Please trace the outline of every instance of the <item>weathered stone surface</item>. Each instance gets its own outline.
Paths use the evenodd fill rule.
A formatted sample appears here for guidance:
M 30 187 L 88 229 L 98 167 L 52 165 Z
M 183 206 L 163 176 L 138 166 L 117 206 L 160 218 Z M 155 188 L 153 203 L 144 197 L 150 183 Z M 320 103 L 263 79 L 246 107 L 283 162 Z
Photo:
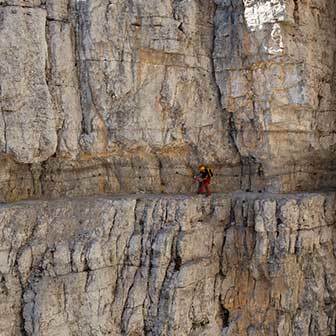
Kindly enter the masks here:
M 124 0 L 79 1 L 75 0 L 0 0 L 0 201 L 40 198 L 45 200 L 0 205 L 0 334 L 6 336 L 28 335 L 229 336 L 311 336 L 335 334 L 336 272 L 334 245 L 335 233 L 335 197 L 334 193 L 268 194 L 262 191 L 306 191 L 335 188 L 335 3 L 325 0 L 213 0 Z M 176 195 L 196 189 L 190 178 L 200 161 L 212 165 L 215 172 L 213 191 L 243 190 L 261 193 L 216 194 L 210 198 Z M 80 196 L 118 192 L 123 195 L 69 199 L 62 196 Z M 129 196 L 150 191 L 158 195 Z
M 314 190 L 335 185 L 334 162 L 334 43 L 333 24 L 336 14 L 334 3 L 325 0 L 314 3 L 293 1 L 176 1 L 77 1 L 73 0 L 23 1 L 1 0 L 0 4 L 1 58 L 0 130 L 1 170 L 0 177 L 3 182 L 0 198 L 6 200 L 46 195 L 61 196 L 123 191 L 182 192 L 193 190 L 190 179 L 198 163 L 203 161 L 213 165 L 217 173 L 213 190 L 264 190 L 279 191 Z M 9 181 L 7 175 L 22 174 L 27 185 L 44 185 L 36 188 L 22 188 L 20 179 L 13 178 Z M 31 174 L 31 163 L 41 172 L 38 177 Z
M 335 42 L 334 25 L 336 12 L 334 3 L 329 1 L 306 1 L 282 0 L 266 1 L 256 0 L 222 1 L 218 0 L 215 22 L 215 35 L 214 58 L 216 78 L 220 89 L 222 106 L 229 114 L 237 148 L 242 158 L 243 169 L 253 174 L 245 183 L 250 189 L 260 188 L 260 184 L 272 191 L 312 190 L 333 185 L 334 174 L 335 150 L 334 124 L 335 120 L 334 95 L 330 94 L 335 83 Z
M 228 196 L 219 194 L 210 198 L 183 196 L 153 196 L 113 198 L 91 198 L 42 202 L 29 202 L 0 206 L 0 335 L 179 335 L 240 335 L 328 335 L 334 333 L 336 281 L 333 240 L 335 233 L 335 212 L 330 210 L 335 204 L 335 194 L 269 195 L 239 194 Z M 261 219 L 266 230 L 261 231 L 258 224 Z M 321 202 L 330 205 L 321 208 Z
M 0 105 L 2 121 L 0 131 L 0 146 L 2 153 L 12 155 L 17 162 L 28 163 L 38 162 L 47 159 L 55 153 L 57 142 L 55 119 L 55 112 L 51 100 L 51 96 L 46 81 L 47 44 L 45 37 L 46 11 L 39 8 L 7 7 L 0 7 L 0 89 Z
M 229 217 L 219 218 L 211 214 L 214 210 L 216 214 L 229 213 L 230 203 L 229 199 L 208 200 L 182 196 L 161 198 L 154 197 L 139 199 L 130 197 L 123 199 L 84 199 L 65 201 L 28 203 L 1 207 L 0 268 L 2 284 L 7 290 L 2 292 L 1 327 L 1 335 L 59 335 L 141 335 L 150 333 L 154 335 L 169 334 L 184 335 L 194 328 L 216 334 L 220 333 L 222 322 L 218 315 L 218 299 L 214 297 L 225 224 Z
M 243 217 L 232 221 L 230 226 L 226 231 L 226 238 L 223 249 L 221 300 L 223 306 L 231 312 L 229 325 L 223 335 L 330 335 L 335 333 L 333 320 L 334 312 L 333 291 L 335 279 L 335 259 L 333 255 L 334 226 L 325 220 L 331 215 L 320 203 L 330 202 L 335 206 L 335 195 L 298 195 L 277 198 L 273 197 L 253 201 L 246 199 L 242 206 L 241 201 L 233 201 L 233 207 L 237 212 L 245 213 Z M 264 221 L 272 230 L 260 230 L 260 221 Z
M 218 182 L 225 182 L 226 188 L 231 190 L 239 188 L 239 157 L 228 136 L 228 121 L 223 114 L 219 101 L 219 94 L 213 73 L 213 62 L 212 58 L 215 4 L 207 1 L 189 3 L 172 0 L 165 2 L 102 1 L 98 4 L 90 1 L 56 1 L 49 0 L 45 3 L 0 2 L 7 22 L 7 12 L 17 11 L 33 13 L 40 25 L 35 35 L 43 37 L 43 44 L 33 52 L 39 59 L 31 58 L 31 65 L 41 76 L 39 82 L 48 83 L 42 96 L 47 115 L 53 122 L 50 129 L 43 118 L 36 114 L 32 119 L 33 127 L 18 113 L 7 114 L 5 104 L 18 104 L 19 100 L 2 90 L 2 114 L 14 116 L 16 122 L 1 120 L 1 138 L 2 152 L 10 154 L 9 159 L 24 163 L 41 162 L 39 181 L 44 187 L 33 190 L 32 194 L 39 196 L 39 192 L 55 196 L 120 191 L 131 192 L 141 190 L 175 192 L 190 190 L 193 170 L 201 160 L 211 163 L 224 170 L 218 176 Z M 8 33 L 4 42 L 0 44 L 2 50 L 10 50 L 14 42 L 22 58 L 29 45 L 22 39 L 28 39 L 31 44 L 35 43 L 27 32 L 21 31 L 22 41 Z M 20 79 L 27 77 L 31 80 L 28 68 L 12 65 L 12 55 L 3 54 L 2 61 L 4 69 L 11 67 Z M 41 146 L 41 141 L 26 148 L 26 139 L 11 138 L 10 130 L 32 141 L 32 136 L 42 140 L 45 133 L 51 138 L 48 149 Z M 2 199 L 25 198 L 8 187 L 6 187 Z M 8 76 L 3 79 L 6 85 L 17 82 L 10 70 Z M 7 89 L 13 93 L 26 88 L 19 81 L 16 88 Z M 36 89 L 20 93 L 26 99 L 36 93 Z M 35 183 L 26 165 L 28 183 Z M 15 24 L 15 15 L 9 24 Z M 35 109 L 40 105 L 34 99 Z M 22 130 L 20 125 L 24 122 L 26 128 Z M 25 20 L 17 19 L 22 25 Z M 32 34 L 37 30 L 32 26 Z

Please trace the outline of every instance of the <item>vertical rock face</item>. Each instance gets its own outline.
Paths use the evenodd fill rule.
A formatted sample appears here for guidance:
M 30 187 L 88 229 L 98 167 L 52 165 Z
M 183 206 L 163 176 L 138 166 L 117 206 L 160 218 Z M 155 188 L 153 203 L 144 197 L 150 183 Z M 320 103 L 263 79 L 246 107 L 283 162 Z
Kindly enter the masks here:
M 47 43 L 45 38 L 46 12 L 39 8 L 30 9 L 17 6 L 8 6 L 0 7 L 0 60 L 0 85 L 1 93 L 0 106 L 1 110 L 0 147 L 3 154 L 10 154 L 19 163 L 31 163 L 46 160 L 55 153 L 57 144 L 56 123 L 55 109 L 52 104 L 51 96 L 46 81 Z
M 230 199 L 216 199 L 211 203 L 200 198 L 181 197 L 154 197 L 138 199 L 130 197 L 122 199 L 94 199 L 52 202 L 25 203 L 15 206 L 4 206 L 0 209 L 1 225 L 0 284 L 1 306 L 0 329 L 1 335 L 184 335 L 191 333 L 220 334 L 223 325 L 218 298 L 220 263 L 224 229 L 229 217 Z
M 206 1 L 189 3 L 182 1 L 136 1 L 114 2 L 104 1 L 99 5 L 89 2 L 79 2 L 76 7 L 78 14 L 78 50 L 81 67 L 80 71 L 84 134 L 81 138 L 82 145 L 87 152 L 95 154 L 106 151 L 118 141 L 123 140 L 124 145 L 142 147 L 184 146 L 186 140 L 199 145 L 198 149 L 208 159 L 219 139 L 214 138 L 211 144 L 208 137 L 217 136 L 216 127 L 221 127 L 221 118 L 218 106 L 217 89 L 212 77 L 212 23 L 214 4 Z M 219 151 L 221 158 L 226 156 Z
M 252 178 L 252 188 L 257 188 L 260 183 L 260 174 L 267 189 L 288 191 L 313 189 L 330 186 L 334 177 L 335 142 L 334 131 L 335 116 L 333 88 L 335 84 L 335 24 L 335 3 L 328 1 L 313 1 L 278 0 L 274 1 L 217 1 L 218 5 L 215 22 L 215 44 L 214 57 L 216 77 L 222 96 L 222 106 L 229 114 L 237 148 L 241 155 L 244 172 L 255 174 L 258 178 Z
M 335 334 L 336 289 L 335 238 L 335 193 L 320 190 L 335 188 L 335 34 L 336 4 L 326 0 L 99 0 L 0 0 L 0 204 L 0 246 L 0 334 L 4 336 L 96 335 L 155 336 L 323 336 Z M 212 165 L 215 172 L 213 191 L 239 191 L 205 198 L 181 194 L 196 188 L 191 183 L 192 173 L 201 161 Z M 88 197 L 88 194 L 120 193 L 116 196 Z M 25 198 L 20 204 L 8 202 Z M 153 194 L 130 196 L 140 192 Z M 41 197 L 44 201 L 26 200 Z M 61 196 L 82 196 L 70 199 Z
M 212 163 L 223 169 L 227 176 L 218 176 L 222 181 L 226 180 L 228 189 L 239 188 L 239 157 L 228 136 L 228 122 L 220 106 L 218 88 L 213 75 L 213 64 L 212 60 L 215 4 L 208 1 L 193 2 L 179 1 L 151 2 L 135 1 L 102 1 L 98 4 L 93 1 L 63 1 L 27 4 L 4 2 L 0 7 L 7 21 L 7 12 L 30 13 L 29 20 L 13 16 L 11 25 L 18 21 L 30 32 L 20 31 L 23 41 L 8 33 L 1 47 L 5 54 L 16 44 L 21 58 L 25 58 L 31 45 L 37 47 L 32 51 L 36 58 L 31 58 L 27 67 L 23 61 L 17 68 L 12 62 L 20 62 L 12 54 L 4 55 L 1 62 L 3 69 L 8 69 L 8 76 L 3 78 L 4 83 L 17 82 L 10 68 L 15 68 L 15 72 L 20 79 L 12 93 L 26 89 L 23 80 L 32 82 L 29 65 L 36 70 L 45 91 L 43 95 L 40 87 L 30 85 L 32 90 L 21 93 L 25 99 L 33 99 L 35 95 L 40 95 L 48 112 L 40 116 L 36 111 L 32 118 L 33 127 L 22 114 L 28 109 L 25 104 L 21 110 L 11 114 L 7 113 L 6 104 L 19 104 L 19 100 L 2 89 L 3 132 L 2 141 L 3 153 L 8 155 L 2 165 L 10 170 L 17 170 L 16 163 L 36 163 L 32 169 L 39 171 L 34 178 L 30 165 L 25 166 L 27 185 L 41 185 L 20 192 L 20 198 L 43 193 L 54 195 L 143 190 L 172 192 L 190 190 L 192 171 L 201 160 Z M 10 137 L 10 130 L 28 137 L 30 131 L 38 141 L 34 146 L 27 147 L 24 140 Z M 8 187 L 3 197 L 8 199 L 17 198 L 18 191 Z M 6 123 L 7 114 L 15 117 L 16 123 Z M 45 146 L 44 133 L 50 138 L 49 147 Z M 48 116 L 53 123 L 51 129 L 43 116 Z M 35 15 L 40 25 L 36 28 Z
M 221 303 L 231 312 L 230 323 L 223 335 L 331 335 L 335 333 L 335 302 L 334 297 L 335 283 L 334 230 L 335 220 L 334 215 L 335 197 L 315 194 L 293 197 L 257 199 L 253 201 L 236 200 L 233 209 L 235 222 L 226 231 L 222 257 L 222 270 L 224 279 L 221 288 Z
M 107 1 L 79 1 L 69 0 L 27 1 L 1 0 L 0 4 L 1 54 L 0 131 L 1 169 L 1 198 L 7 200 L 37 196 L 79 195 L 106 192 L 134 192 L 139 191 L 164 192 L 191 191 L 190 177 L 200 161 L 212 164 L 217 173 L 214 190 L 263 190 L 280 191 L 313 190 L 334 185 L 334 35 L 335 5 L 329 1 L 311 2 L 287 1 Z
M 251 194 L 227 196 L 220 194 L 211 199 L 180 196 L 109 199 L 105 198 L 47 202 L 35 202 L 1 206 L 0 211 L 0 291 L 1 301 L 0 327 L 1 335 L 174 335 L 178 336 L 191 335 L 328 335 L 334 333 L 336 283 L 333 239 L 335 234 L 335 195 L 312 194 L 291 196 L 258 196 Z

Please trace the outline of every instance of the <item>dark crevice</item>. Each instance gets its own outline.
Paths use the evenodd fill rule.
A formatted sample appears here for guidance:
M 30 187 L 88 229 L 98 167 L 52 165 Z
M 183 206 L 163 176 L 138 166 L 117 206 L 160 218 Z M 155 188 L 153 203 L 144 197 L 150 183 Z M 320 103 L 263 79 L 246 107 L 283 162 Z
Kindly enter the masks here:
M 229 310 L 225 308 L 225 307 L 221 301 L 221 295 L 219 299 L 220 301 L 220 309 L 219 314 L 222 321 L 222 328 L 226 328 L 229 327 L 229 322 L 230 314 Z
M 6 285 L 6 280 L 3 274 L 0 271 L 0 295 L 3 295 L 7 296 L 8 294 L 8 289 Z
M 299 25 L 300 21 L 299 10 L 298 0 L 293 0 L 294 2 L 294 8 L 293 15 L 295 23 Z
M 77 16 L 76 14 L 75 36 L 77 55 L 77 62 L 78 78 L 80 85 L 80 90 L 79 90 L 82 114 L 82 134 L 90 134 L 92 130 L 91 120 L 92 100 L 91 90 L 89 80 L 89 72 L 88 67 L 86 63 L 85 56 L 85 49 L 84 40 L 88 38 L 90 22 L 87 21 L 89 16 L 88 8 L 88 4 L 82 1 L 76 3 L 76 8 Z
M 183 22 L 181 22 L 178 27 L 178 30 L 185 34 L 185 32 L 183 26 Z
M 0 31 L 3 27 L 4 23 L 4 16 L 5 16 L 4 12 L 1 11 L 0 14 Z
M 7 124 L 4 112 L 2 112 L 2 115 L 4 127 L 3 131 L 4 137 L 4 142 L 5 152 L 8 153 L 8 148 L 7 131 Z
M 182 263 L 182 260 L 180 256 L 178 254 L 175 259 L 175 263 L 174 270 L 176 272 L 180 271 Z
M 26 285 L 25 285 L 23 280 L 22 275 L 19 270 L 18 261 L 18 260 L 22 254 L 23 248 L 22 246 L 18 251 L 17 254 L 14 265 L 15 273 L 18 278 L 21 290 L 21 297 L 20 316 L 20 328 L 21 336 L 28 336 L 28 334 L 25 327 L 25 320 L 24 311 L 25 305 L 24 296 L 26 289 Z M 33 235 L 33 232 L 32 233 L 30 237 L 30 239 Z M 35 225 L 33 229 L 34 232 L 35 228 Z
M 68 24 L 70 23 L 69 19 L 60 19 L 49 17 L 47 17 L 47 22 L 55 22 L 64 24 Z
M 45 25 L 45 41 L 47 48 L 47 52 L 45 66 L 45 75 L 46 85 L 47 85 L 50 96 L 52 97 L 50 89 L 50 83 L 52 78 L 51 73 L 51 58 L 50 33 L 49 23 L 48 20 L 46 20 Z
M 232 201 L 232 203 L 230 209 L 230 220 L 229 224 L 230 226 L 236 222 L 235 215 L 235 205 L 237 204 L 233 203 L 235 201 Z

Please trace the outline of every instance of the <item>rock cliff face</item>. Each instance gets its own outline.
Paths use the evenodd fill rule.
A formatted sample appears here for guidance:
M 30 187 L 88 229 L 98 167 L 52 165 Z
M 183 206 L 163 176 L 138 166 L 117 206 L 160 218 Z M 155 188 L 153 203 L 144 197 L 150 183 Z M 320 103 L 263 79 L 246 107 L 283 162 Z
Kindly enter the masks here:
M 228 113 L 234 133 L 235 142 L 240 155 L 245 174 L 261 176 L 261 180 L 252 176 L 250 188 L 255 189 L 261 184 L 269 190 L 278 191 L 309 190 L 334 186 L 335 136 L 335 98 L 332 93 L 335 86 L 335 26 L 336 10 L 335 3 L 328 1 L 273 0 L 240 0 L 238 1 L 219 1 L 215 18 L 215 44 L 213 56 L 217 82 L 220 89 L 222 106 Z
M 335 3 L 325 0 L 317 1 L 277 0 L 273 1 L 175 0 L 78 1 L 72 0 L 0 0 L 0 117 L 1 185 L 0 196 L 4 201 L 41 196 L 80 195 L 107 192 L 177 192 L 190 191 L 190 177 L 200 161 L 211 164 L 217 171 L 215 190 L 259 190 L 282 191 L 315 190 L 335 185 L 334 148 L 335 19 Z
M 103 335 L 122 336 L 323 336 L 336 334 L 335 194 L 331 191 L 336 187 L 335 126 L 336 3 L 325 0 L 0 0 L 0 336 Z M 199 162 L 209 163 L 214 169 L 213 190 L 220 192 L 208 198 L 186 194 L 195 188 L 190 180 Z
M 99 1 L 49 1 L 44 4 L 39 1 L 24 3 L 5 1 L 1 6 L 2 28 L 1 80 L 2 138 L 3 163 L 2 178 L 8 182 L 2 191 L 3 199 L 15 199 L 47 194 L 53 196 L 125 191 L 130 192 L 142 190 L 160 192 L 178 192 L 190 189 L 192 170 L 201 161 L 217 164 L 225 168 L 228 189 L 239 189 L 239 156 L 229 138 L 228 122 L 219 102 L 219 92 L 215 78 L 212 55 L 213 51 L 215 3 L 207 1 Z M 25 185 L 12 177 L 14 172 L 26 181 Z
M 334 249 L 335 229 L 335 194 L 263 195 L 250 193 L 229 195 L 218 194 L 212 198 L 181 196 L 153 196 L 113 198 L 91 198 L 63 201 L 22 203 L 15 205 L 3 205 L 0 209 L 0 332 L 2 336 L 23 335 L 156 335 L 240 335 L 298 335 L 327 335 L 335 333 L 335 311 L 336 281 Z

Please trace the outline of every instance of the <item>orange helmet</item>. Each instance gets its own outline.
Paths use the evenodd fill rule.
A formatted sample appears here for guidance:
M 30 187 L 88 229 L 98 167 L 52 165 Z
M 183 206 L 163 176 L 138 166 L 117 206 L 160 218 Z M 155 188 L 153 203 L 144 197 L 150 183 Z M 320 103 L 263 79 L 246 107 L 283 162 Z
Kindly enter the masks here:
M 198 169 L 201 171 L 205 170 L 206 168 L 204 164 L 200 164 L 202 165 L 199 165 Z

